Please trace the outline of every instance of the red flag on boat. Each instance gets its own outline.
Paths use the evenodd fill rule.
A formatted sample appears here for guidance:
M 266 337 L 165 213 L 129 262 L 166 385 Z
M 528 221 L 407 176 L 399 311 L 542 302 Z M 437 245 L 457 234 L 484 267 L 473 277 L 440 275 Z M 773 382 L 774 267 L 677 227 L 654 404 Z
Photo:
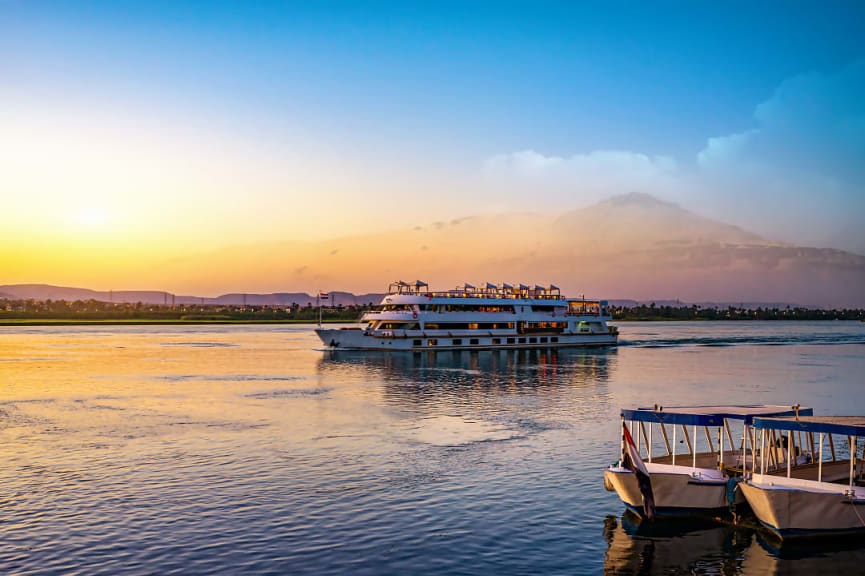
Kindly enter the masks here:
M 319 295 L 320 299 L 323 300 L 328 300 L 329 298 L 329 293 L 327 292 L 320 292 Z
M 653 518 L 655 514 L 655 506 L 650 475 L 644 463 L 628 429 L 627 425 L 623 421 L 623 435 L 625 442 L 625 452 L 623 459 L 623 466 L 635 474 L 641 494 L 643 498 L 643 507 L 645 516 L 649 519 Z

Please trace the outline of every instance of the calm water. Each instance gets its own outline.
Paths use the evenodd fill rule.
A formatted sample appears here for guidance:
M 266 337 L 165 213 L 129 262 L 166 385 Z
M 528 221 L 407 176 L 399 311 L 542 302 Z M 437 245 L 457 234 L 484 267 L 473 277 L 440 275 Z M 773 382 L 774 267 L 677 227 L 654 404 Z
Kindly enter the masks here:
M 390 354 L 321 352 L 310 327 L 261 326 L 0 328 L 0 573 L 119 573 L 498 574 L 734 574 L 862 572 L 865 550 L 842 543 L 830 549 L 780 548 L 752 530 L 689 524 L 640 525 L 602 485 L 601 469 L 617 458 L 619 407 L 650 404 L 800 402 L 824 413 L 865 414 L 865 323 L 622 323 L 622 347 L 593 351 Z

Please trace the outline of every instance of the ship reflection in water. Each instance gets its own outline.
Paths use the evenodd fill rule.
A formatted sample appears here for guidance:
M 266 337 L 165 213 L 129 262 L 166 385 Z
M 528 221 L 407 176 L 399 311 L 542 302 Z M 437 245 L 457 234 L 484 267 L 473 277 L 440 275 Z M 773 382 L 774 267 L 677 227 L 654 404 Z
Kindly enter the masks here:
M 439 408 L 441 402 L 475 406 L 483 400 L 505 396 L 542 396 L 543 401 L 552 404 L 564 399 L 571 405 L 574 389 L 582 389 L 581 396 L 588 395 L 597 400 L 607 396 L 606 386 L 615 370 L 617 349 L 562 349 L 558 350 L 528 350 L 407 352 L 337 351 L 326 352 L 319 363 L 320 374 L 341 380 L 356 379 L 380 383 L 384 401 L 395 404 L 409 404 L 414 407 L 428 403 Z
M 605 554 L 604 575 L 687 574 L 711 574 L 810 575 L 823 573 L 830 565 L 834 574 L 859 574 L 865 565 L 865 550 L 855 539 L 805 540 L 781 544 L 764 531 L 747 526 L 722 525 L 708 520 L 667 519 L 653 522 L 644 521 L 634 513 L 627 511 L 619 518 L 610 515 L 604 520 L 603 534 L 608 546 Z

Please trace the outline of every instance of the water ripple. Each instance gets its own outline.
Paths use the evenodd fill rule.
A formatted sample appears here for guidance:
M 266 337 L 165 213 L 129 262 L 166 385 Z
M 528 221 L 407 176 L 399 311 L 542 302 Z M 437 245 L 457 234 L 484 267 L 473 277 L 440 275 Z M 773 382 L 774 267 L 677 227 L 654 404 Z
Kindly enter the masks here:
M 7 362 L 0 369 L 4 384 L 0 401 L 0 540 L 0 573 L 41 574 L 489 574 L 635 574 L 858 573 L 864 560 L 861 548 L 776 551 L 751 529 L 711 526 L 650 529 L 622 515 L 622 504 L 602 487 L 600 472 L 618 454 L 618 409 L 625 405 L 698 401 L 712 395 L 720 402 L 803 401 L 822 411 L 865 411 L 865 398 L 860 395 L 865 327 L 835 324 L 623 324 L 621 349 L 408 354 L 318 353 L 311 327 L 146 327 L 77 331 L 67 328 L 6 334 L 4 343 L 33 358 L 47 356 L 52 345 L 74 334 L 79 344 L 61 363 Z M 195 350 L 186 342 L 229 342 L 212 350 Z

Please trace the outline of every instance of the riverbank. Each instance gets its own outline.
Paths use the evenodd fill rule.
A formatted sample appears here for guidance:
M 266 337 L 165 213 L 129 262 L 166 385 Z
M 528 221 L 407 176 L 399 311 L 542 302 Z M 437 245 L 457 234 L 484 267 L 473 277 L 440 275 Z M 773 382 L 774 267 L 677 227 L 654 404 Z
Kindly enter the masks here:
M 109 325 L 113 326 L 124 325 L 227 325 L 236 324 L 240 325 L 255 324 L 313 324 L 318 323 L 305 320 L 222 319 L 85 319 L 5 319 L 0 321 L 0 326 L 64 326 L 87 325 Z M 323 324 L 344 323 L 348 321 L 327 319 L 322 321 Z
M 0 327 L 7 326 L 76 326 L 80 325 L 109 326 L 172 325 L 305 325 L 318 324 L 317 320 L 299 319 L 281 319 L 277 320 L 263 319 L 74 319 L 52 318 L 25 318 L 23 319 L 0 319 Z M 844 321 L 837 318 L 777 318 L 765 319 L 743 318 L 731 318 L 710 320 L 705 318 L 688 318 L 671 320 L 663 317 L 647 317 L 645 318 L 617 318 L 612 321 L 614 324 L 640 322 L 693 322 L 697 323 L 721 321 L 726 322 L 761 322 L 772 323 L 786 321 L 800 322 L 811 321 L 827 322 L 832 321 Z M 356 324 L 355 320 L 337 319 L 323 319 L 321 324 Z

